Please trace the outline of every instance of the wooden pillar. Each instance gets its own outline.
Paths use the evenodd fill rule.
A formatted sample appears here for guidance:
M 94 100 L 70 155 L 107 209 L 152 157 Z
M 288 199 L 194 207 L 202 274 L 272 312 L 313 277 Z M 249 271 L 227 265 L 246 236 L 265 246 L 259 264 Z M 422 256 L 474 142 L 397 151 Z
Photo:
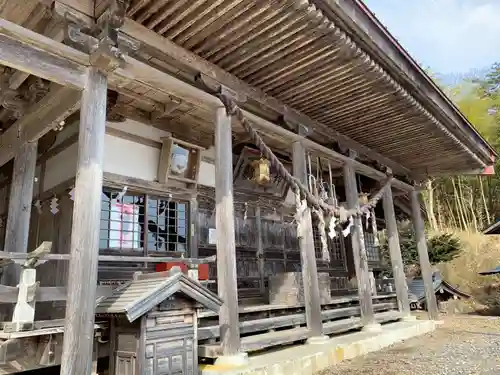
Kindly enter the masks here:
M 421 212 L 421 208 L 419 196 L 420 192 L 416 189 L 411 192 L 411 202 L 413 223 L 419 258 L 422 277 L 424 284 L 426 303 L 429 319 L 434 320 L 438 320 L 438 311 L 436 298 L 433 285 L 431 265 L 429 259 L 426 239 L 424 223 Z
M 379 326 L 375 320 L 373 306 L 367 255 L 366 251 L 362 221 L 361 217 L 358 216 L 353 219 L 352 240 L 352 244 L 353 258 L 355 267 L 362 323 L 366 330 L 375 329 Z M 356 176 L 356 172 L 352 164 L 348 162 L 343 166 L 346 197 L 349 210 L 359 206 L 359 197 Z
M 391 188 L 387 188 L 383 196 L 383 204 L 384 214 L 388 238 L 388 242 L 393 273 L 398 303 L 399 310 L 405 318 L 411 316 L 409 300 L 408 290 L 402 257 L 401 253 L 399 236 L 394 207 L 393 197 Z
M 302 235 L 299 239 L 304 296 L 307 326 L 310 332 L 310 338 L 323 338 L 322 319 L 317 266 L 315 253 L 311 212 L 310 208 L 306 208 L 298 225 L 302 228 Z M 293 143 L 293 154 L 292 158 L 293 168 L 293 175 L 307 187 L 306 152 L 304 146 L 298 141 Z
M 225 108 L 217 108 L 216 113 L 215 136 L 215 149 L 216 153 L 215 168 L 216 220 L 217 275 L 218 289 L 219 295 L 223 301 L 219 314 L 220 336 L 222 352 L 223 356 L 229 357 L 238 355 L 240 351 L 240 343 L 239 320 L 237 285 L 234 215 L 233 196 L 233 168 L 231 119 L 227 114 Z
M 37 155 L 37 142 L 22 144 L 15 156 L 8 210 L 8 216 L 6 226 L 5 247 L 4 251 L 13 252 L 28 253 L 28 248 L 29 226 L 32 206 L 34 181 Z M 14 286 L 18 284 L 21 271 L 21 266 L 12 264 L 5 268 L 3 282 L 6 285 L 10 285 Z
M 102 172 L 106 118 L 107 77 L 96 68 L 92 67 L 88 70 L 87 83 L 82 95 L 78 146 L 78 159 L 75 189 L 75 195 L 71 236 L 70 257 L 66 314 L 61 370 L 61 375 L 72 375 L 76 374 L 87 375 L 91 374 L 94 334 L 94 318 L 96 298 L 101 202 L 103 170 Z
M 261 212 L 261 208 L 258 202 L 255 207 L 255 219 L 257 239 L 257 258 L 259 274 L 260 281 L 259 283 L 260 291 L 263 298 L 266 294 L 265 279 L 265 264 L 263 244 L 262 216 Z

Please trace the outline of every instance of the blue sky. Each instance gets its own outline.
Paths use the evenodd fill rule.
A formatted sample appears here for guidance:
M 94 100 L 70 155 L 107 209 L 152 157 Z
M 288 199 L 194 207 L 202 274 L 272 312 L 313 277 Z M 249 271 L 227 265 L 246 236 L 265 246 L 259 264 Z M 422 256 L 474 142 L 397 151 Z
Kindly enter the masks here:
M 429 67 L 433 72 L 444 74 L 466 73 L 472 70 L 487 68 L 496 61 L 500 61 L 500 0 L 363 0 L 367 5 L 410 54 L 425 68 Z

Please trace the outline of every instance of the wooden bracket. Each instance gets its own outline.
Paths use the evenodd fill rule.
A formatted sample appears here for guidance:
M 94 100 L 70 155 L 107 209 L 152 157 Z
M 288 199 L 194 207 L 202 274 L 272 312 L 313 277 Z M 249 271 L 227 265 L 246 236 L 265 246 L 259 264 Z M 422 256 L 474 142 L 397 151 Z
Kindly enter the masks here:
M 237 103 L 243 103 L 247 101 L 247 96 L 241 93 L 231 89 L 212 78 L 207 75 L 199 73 L 195 78 L 195 81 L 199 83 L 202 89 L 209 92 L 213 94 L 220 93 L 227 95 L 234 99 Z
M 9 80 L 10 76 L 3 75 L 0 84 L 0 105 L 4 107 L 4 108 L 13 112 L 15 118 L 17 119 L 23 116 L 29 106 L 29 102 L 23 98 L 21 94 L 18 90 L 14 90 L 9 87 Z
M 91 64 L 106 74 L 111 72 L 122 66 L 124 62 L 123 55 L 132 53 L 138 50 L 141 44 L 134 39 L 119 33 L 119 31 L 124 22 L 126 9 L 129 3 L 129 0 L 113 0 L 110 6 L 96 22 L 65 6 L 59 5 L 54 10 L 60 18 L 62 16 L 66 24 L 65 31 L 65 39 L 72 46 L 89 54 Z
M 151 120 L 154 121 L 167 117 L 178 108 L 180 107 L 183 102 L 182 100 L 176 97 L 174 97 L 170 96 L 170 102 L 166 103 L 161 103 L 159 102 L 155 104 L 155 109 L 152 111 L 151 116 Z

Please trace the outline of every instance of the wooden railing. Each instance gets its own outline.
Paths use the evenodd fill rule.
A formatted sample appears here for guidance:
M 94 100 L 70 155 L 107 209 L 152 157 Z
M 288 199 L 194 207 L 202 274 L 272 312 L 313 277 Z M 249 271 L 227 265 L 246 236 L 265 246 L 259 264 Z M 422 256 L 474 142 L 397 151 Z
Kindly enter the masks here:
M 67 287 L 40 287 L 36 279 L 36 268 L 47 261 L 70 261 L 70 254 L 51 254 L 52 242 L 44 242 L 35 250 L 28 253 L 16 253 L 0 251 L 0 267 L 6 267 L 12 264 L 22 265 L 22 269 L 18 286 L 12 286 L 0 285 L 0 303 L 7 304 L 15 304 L 11 322 L 3 322 L 2 327 L 4 332 L 16 332 L 36 329 L 35 319 L 35 302 L 67 301 Z M 183 262 L 188 268 L 188 273 L 195 277 L 199 265 L 214 262 L 217 258 L 214 256 L 201 259 L 197 258 L 182 258 L 155 256 L 130 256 L 100 255 L 97 260 L 111 262 L 135 262 L 154 263 Z M 96 299 L 112 294 L 113 286 L 96 286 L 97 290 Z

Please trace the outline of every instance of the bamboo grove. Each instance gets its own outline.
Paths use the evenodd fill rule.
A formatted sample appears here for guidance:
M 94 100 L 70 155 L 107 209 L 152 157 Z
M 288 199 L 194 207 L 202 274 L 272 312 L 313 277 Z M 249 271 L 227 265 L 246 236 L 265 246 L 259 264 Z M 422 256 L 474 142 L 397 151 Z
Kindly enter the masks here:
M 480 231 L 500 217 L 500 164 L 498 160 L 495 169 L 497 175 L 481 176 L 461 176 L 436 178 L 427 181 L 424 197 L 424 203 L 430 230 L 442 230 L 457 229 L 469 231 Z M 500 151 L 500 62 L 492 66 L 484 77 L 476 77 L 467 79 L 455 86 L 448 87 L 437 81 L 474 126 L 496 149 Z

